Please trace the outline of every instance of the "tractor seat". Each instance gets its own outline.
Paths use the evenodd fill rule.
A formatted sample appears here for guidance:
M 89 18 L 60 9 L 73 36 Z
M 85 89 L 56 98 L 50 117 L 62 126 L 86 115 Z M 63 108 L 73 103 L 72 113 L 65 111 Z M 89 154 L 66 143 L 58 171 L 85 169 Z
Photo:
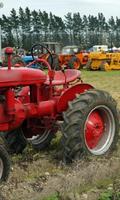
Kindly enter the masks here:
M 73 69 L 68 69 L 66 70 L 64 71 L 66 72 L 59 71 L 55 71 L 54 80 L 53 78 L 52 85 L 62 85 L 66 83 L 72 82 L 79 78 L 80 78 L 81 72 L 77 70 Z M 47 77 L 47 81 L 46 79 L 45 84 L 49 85 L 50 84 L 49 77 L 48 75 Z M 66 78 L 66 82 L 65 80 Z

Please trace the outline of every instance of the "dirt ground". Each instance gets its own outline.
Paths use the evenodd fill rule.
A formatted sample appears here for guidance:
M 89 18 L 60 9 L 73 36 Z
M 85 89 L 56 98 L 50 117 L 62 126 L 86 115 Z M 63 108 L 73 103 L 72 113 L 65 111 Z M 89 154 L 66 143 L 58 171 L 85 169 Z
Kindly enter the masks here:
M 70 165 L 71 166 L 66 166 L 58 160 L 55 159 L 55 155 L 58 147 L 59 139 L 55 139 L 47 150 L 43 152 L 36 152 L 30 147 L 26 148 L 26 149 L 22 155 L 15 155 L 11 157 L 11 161 L 12 165 L 10 176 L 7 182 L 0 186 L 0 200 L 40 200 L 47 199 L 48 196 L 56 194 L 60 198 L 52 198 L 49 200 L 56 200 L 60 199 L 67 200 L 98 200 L 100 193 L 106 189 L 110 190 L 117 181 L 118 186 L 120 189 L 120 145 L 119 147 L 120 142 L 118 140 L 118 147 L 116 151 L 114 151 L 112 155 L 101 157 L 90 157 L 86 160 L 81 160 Z M 102 72 L 82 71 L 82 79 L 86 82 L 92 84 L 96 88 L 108 91 L 114 97 L 118 104 L 118 108 L 120 109 L 120 71 Z

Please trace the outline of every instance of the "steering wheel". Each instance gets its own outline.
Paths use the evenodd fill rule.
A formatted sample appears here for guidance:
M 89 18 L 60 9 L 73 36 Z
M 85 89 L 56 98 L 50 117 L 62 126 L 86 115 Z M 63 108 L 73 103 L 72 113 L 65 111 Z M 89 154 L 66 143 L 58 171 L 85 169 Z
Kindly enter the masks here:
M 48 48 L 41 44 L 37 44 L 33 45 L 31 49 L 31 54 L 34 62 L 36 60 L 37 62 L 37 58 L 39 60 L 40 59 L 44 59 L 48 57 L 49 57 L 50 61 L 51 69 L 54 69 L 53 62 L 53 56 L 51 52 Z

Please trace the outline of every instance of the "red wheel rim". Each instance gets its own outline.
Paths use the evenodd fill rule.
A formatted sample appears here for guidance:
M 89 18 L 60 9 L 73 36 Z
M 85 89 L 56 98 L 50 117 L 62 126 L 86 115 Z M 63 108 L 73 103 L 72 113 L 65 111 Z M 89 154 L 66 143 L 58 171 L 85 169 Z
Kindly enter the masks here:
M 92 150 L 93 149 L 99 144 L 99 142 L 101 139 L 104 133 L 104 123 L 101 116 L 100 116 L 99 112 L 94 110 L 89 116 L 86 123 L 85 132 L 85 138 L 87 147 Z

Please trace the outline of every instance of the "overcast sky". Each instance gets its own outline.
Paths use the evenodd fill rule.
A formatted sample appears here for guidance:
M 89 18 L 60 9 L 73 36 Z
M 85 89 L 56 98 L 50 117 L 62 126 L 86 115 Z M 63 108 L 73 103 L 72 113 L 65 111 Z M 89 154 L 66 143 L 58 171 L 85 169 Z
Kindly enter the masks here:
M 41 11 L 45 10 L 46 12 L 50 12 L 50 11 L 54 14 L 61 17 L 64 17 L 65 14 L 69 12 L 75 13 L 76 12 L 80 12 L 81 14 L 81 16 L 85 14 L 87 15 L 91 14 L 92 15 L 96 15 L 97 17 L 98 12 L 102 12 L 106 18 L 110 18 L 110 16 L 114 16 L 114 17 L 118 16 L 120 19 L 120 0 L 0 0 L 0 2 L 2 2 L 4 3 L 4 7 L 0 9 L 0 17 L 4 14 L 8 16 L 9 15 L 12 8 L 15 8 L 18 12 L 18 10 L 20 6 L 24 9 L 25 7 L 29 7 L 30 9 L 31 10 L 36 9 L 34 10 L 39 10 L 40 8 Z

